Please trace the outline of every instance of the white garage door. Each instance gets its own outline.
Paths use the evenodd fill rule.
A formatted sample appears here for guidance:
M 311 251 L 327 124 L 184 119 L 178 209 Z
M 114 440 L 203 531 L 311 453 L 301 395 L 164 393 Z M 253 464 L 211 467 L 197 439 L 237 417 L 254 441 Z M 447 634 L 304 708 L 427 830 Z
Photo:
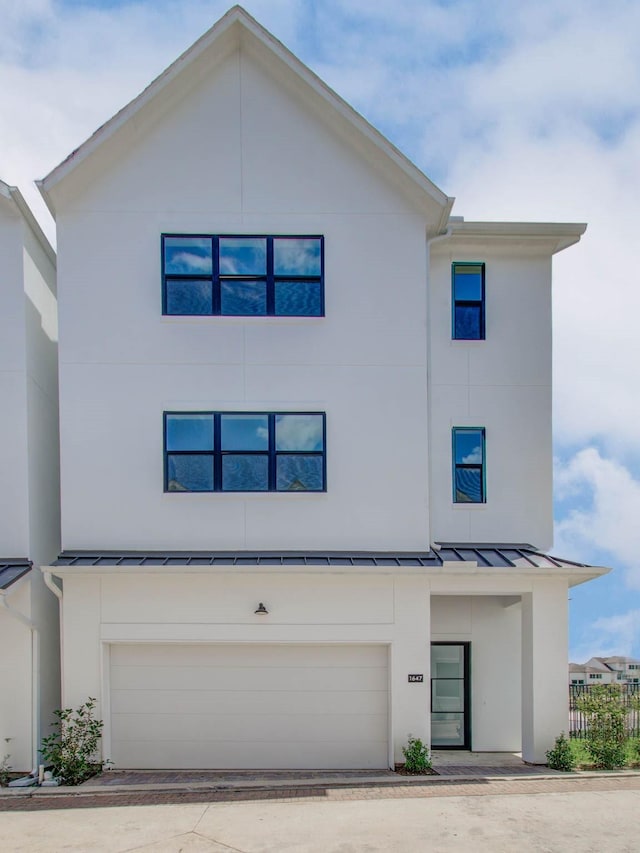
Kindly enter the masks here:
M 112 645 L 111 652 L 111 756 L 116 768 L 233 768 L 292 769 L 384 768 L 388 766 L 388 695 L 387 650 L 385 646 L 255 645 Z

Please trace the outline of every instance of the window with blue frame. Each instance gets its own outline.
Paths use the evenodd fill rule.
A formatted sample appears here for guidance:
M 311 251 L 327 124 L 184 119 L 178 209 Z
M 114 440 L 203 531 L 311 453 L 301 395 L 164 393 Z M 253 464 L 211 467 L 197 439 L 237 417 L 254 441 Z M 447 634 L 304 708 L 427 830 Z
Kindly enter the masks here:
M 324 315 L 323 237 L 318 236 L 190 235 L 164 234 L 162 240 L 163 315 L 285 316 L 302 317 Z
M 318 492 L 326 490 L 326 469 L 325 446 L 326 426 L 324 413 L 280 412 L 164 412 L 164 491 L 169 492 L 289 492 L 293 491 Z
M 452 331 L 453 340 L 485 340 L 485 263 L 454 262 L 452 266 L 452 302 L 453 306 Z
M 453 499 L 455 503 L 486 503 L 485 436 L 485 429 L 473 427 L 454 427 L 452 433 L 453 477 Z

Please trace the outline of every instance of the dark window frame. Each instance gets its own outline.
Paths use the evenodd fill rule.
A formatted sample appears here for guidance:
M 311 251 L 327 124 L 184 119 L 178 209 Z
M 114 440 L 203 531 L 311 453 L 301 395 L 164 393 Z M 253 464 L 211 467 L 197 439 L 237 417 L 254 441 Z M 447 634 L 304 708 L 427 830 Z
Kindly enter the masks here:
M 451 268 L 452 319 L 452 340 L 469 341 L 482 340 L 486 340 L 485 306 L 486 300 L 486 288 L 485 284 L 486 272 L 486 267 L 485 262 L 479 261 L 453 261 Z M 474 267 L 478 265 L 481 269 L 481 298 L 476 300 L 464 299 L 460 299 L 456 298 L 456 272 L 457 268 L 466 267 Z M 480 317 L 479 330 L 479 337 L 464 337 L 456 335 L 456 315 L 458 307 L 463 308 L 478 308 Z
M 452 459 L 452 472 L 453 502 L 458 505 L 473 505 L 486 504 L 487 500 L 486 477 L 486 428 L 477 426 L 454 426 L 451 433 Z M 482 463 L 458 463 L 456 457 L 456 437 L 458 432 L 463 432 L 466 431 L 477 431 L 481 433 L 482 443 Z M 481 498 L 479 501 L 465 501 L 457 500 L 456 475 L 458 470 L 480 470 Z
M 433 682 L 439 680 L 456 681 L 463 680 L 463 733 L 464 742 L 460 745 L 437 745 L 435 749 L 460 750 L 472 750 L 471 689 L 471 641 L 461 641 L 449 640 L 445 641 L 432 641 L 429 647 L 439 646 L 461 646 L 463 650 L 463 678 L 434 678 L 430 671 L 430 724 L 431 726 L 433 713 L 442 713 L 433 710 Z
M 186 411 L 163 411 L 163 491 L 167 494 L 210 494 L 214 493 L 233 494 L 265 494 L 269 493 L 288 494 L 321 494 L 327 492 L 326 435 L 326 413 L 318 411 L 214 411 L 210 410 Z M 221 419 L 222 415 L 229 416 L 250 415 L 268 417 L 268 448 L 264 450 L 222 450 Z M 322 451 L 276 450 L 276 417 L 289 415 L 294 416 L 322 416 L 322 445 Z M 167 450 L 167 418 L 175 415 L 212 416 L 214 433 L 213 450 Z M 231 490 L 222 488 L 222 462 L 223 456 L 252 455 L 268 457 L 268 489 Z M 181 456 L 201 455 L 212 458 L 213 470 L 213 490 L 172 490 L 168 488 L 169 456 Z M 277 489 L 277 459 L 285 456 L 304 456 L 322 458 L 322 489 L 309 489 L 293 490 Z
M 192 316 L 257 317 L 273 316 L 294 318 L 309 317 L 325 317 L 324 277 L 324 236 L 316 234 L 244 234 L 172 233 L 161 233 L 162 307 L 163 316 L 179 317 Z M 210 239 L 212 243 L 212 275 L 165 273 L 165 238 L 185 238 Z M 241 274 L 237 275 L 220 274 L 219 253 L 219 239 L 266 239 L 266 273 L 262 275 Z M 320 276 L 315 276 L 274 274 L 274 239 L 307 239 L 320 241 Z M 198 281 L 211 282 L 212 290 L 212 299 L 211 312 L 204 314 L 181 314 L 167 311 L 167 281 Z M 223 281 L 246 281 L 265 282 L 266 292 L 266 313 L 236 314 L 223 314 L 221 293 Z M 275 306 L 276 282 L 296 282 L 317 283 L 320 290 L 320 312 L 316 314 L 298 314 L 276 313 Z

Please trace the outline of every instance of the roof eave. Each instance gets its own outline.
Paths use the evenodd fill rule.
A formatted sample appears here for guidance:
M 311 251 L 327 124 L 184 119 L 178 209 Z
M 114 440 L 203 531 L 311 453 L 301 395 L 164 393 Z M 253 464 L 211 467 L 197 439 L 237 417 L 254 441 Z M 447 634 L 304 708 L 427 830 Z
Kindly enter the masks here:
M 50 261 L 55 268 L 56 265 L 56 253 L 37 220 L 17 186 L 8 185 L 0 179 L 0 196 L 14 206 L 27 224 Z
M 525 241 L 543 246 L 553 254 L 563 250 L 577 243 L 585 232 L 587 227 L 587 223 L 537 222 L 478 221 L 466 221 L 462 219 L 452 218 L 449 222 L 450 235 L 448 239 L 462 241 L 493 240 L 506 242 Z

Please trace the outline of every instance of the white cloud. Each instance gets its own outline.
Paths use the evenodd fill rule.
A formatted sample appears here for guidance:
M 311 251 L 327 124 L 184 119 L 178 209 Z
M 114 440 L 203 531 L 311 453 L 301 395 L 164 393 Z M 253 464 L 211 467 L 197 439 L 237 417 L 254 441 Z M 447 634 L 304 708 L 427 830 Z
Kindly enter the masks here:
M 559 553 L 573 554 L 585 556 L 594 549 L 609 552 L 616 563 L 622 564 L 629 587 L 640 591 L 640 480 L 633 477 L 629 470 L 615 460 L 603 458 L 597 449 L 591 447 L 578 452 L 565 465 L 557 464 L 555 476 L 556 488 L 560 498 L 570 498 L 575 502 L 588 500 L 588 506 L 573 509 L 557 522 L 555 550 Z

